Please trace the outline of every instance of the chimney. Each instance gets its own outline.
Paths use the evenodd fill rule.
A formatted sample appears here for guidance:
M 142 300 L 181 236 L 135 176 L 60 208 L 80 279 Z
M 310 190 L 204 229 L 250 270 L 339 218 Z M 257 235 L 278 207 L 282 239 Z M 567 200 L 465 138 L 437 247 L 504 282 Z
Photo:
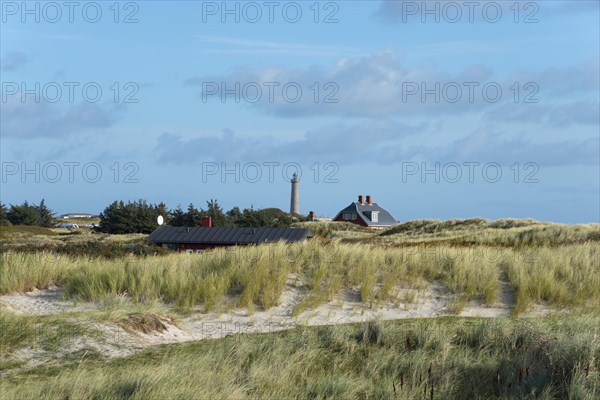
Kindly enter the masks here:
M 202 217 L 201 224 L 202 227 L 206 227 L 208 228 L 212 227 L 212 218 L 210 217 Z
M 368 195 L 367 194 L 366 199 L 367 204 L 372 205 L 372 199 L 370 195 Z
M 360 204 L 364 204 L 364 200 L 363 195 L 359 195 L 358 197 L 358 201 Z
M 309 219 L 310 221 L 314 221 L 315 219 L 315 215 L 314 211 L 310 211 L 309 214 Z

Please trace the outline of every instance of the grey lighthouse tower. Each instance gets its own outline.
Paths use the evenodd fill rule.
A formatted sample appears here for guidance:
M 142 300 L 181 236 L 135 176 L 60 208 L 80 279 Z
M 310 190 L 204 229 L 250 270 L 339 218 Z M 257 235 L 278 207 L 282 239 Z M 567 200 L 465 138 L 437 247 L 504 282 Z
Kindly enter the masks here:
M 299 199 L 299 182 L 298 177 L 296 173 L 294 173 L 294 174 L 291 181 L 291 194 L 290 213 L 299 214 L 300 214 Z

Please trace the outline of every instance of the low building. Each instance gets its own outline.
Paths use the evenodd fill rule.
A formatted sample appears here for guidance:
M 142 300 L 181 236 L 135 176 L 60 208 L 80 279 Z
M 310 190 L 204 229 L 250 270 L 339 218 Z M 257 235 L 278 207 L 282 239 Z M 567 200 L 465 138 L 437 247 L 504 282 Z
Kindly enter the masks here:
M 161 226 L 149 235 L 149 240 L 160 246 L 166 246 L 171 249 L 177 251 L 185 251 L 190 253 L 218 247 L 246 245 L 255 245 L 283 241 L 288 243 L 304 241 L 315 236 L 309 229 L 295 228 L 270 228 L 262 227 L 258 228 L 236 227 L 185 227 Z
M 60 216 L 60 218 L 65 219 L 87 219 L 96 218 L 99 216 L 97 215 L 85 213 L 68 213 Z
M 386 228 L 397 223 L 393 216 L 386 210 L 372 201 L 372 196 L 366 196 L 366 201 L 362 195 L 358 195 L 358 201 L 353 202 L 337 214 L 333 221 L 341 221 L 350 222 L 359 225 L 375 229 L 381 229 Z
M 77 224 L 69 223 L 62 223 L 55 225 L 56 228 L 73 229 L 78 229 L 81 227 Z

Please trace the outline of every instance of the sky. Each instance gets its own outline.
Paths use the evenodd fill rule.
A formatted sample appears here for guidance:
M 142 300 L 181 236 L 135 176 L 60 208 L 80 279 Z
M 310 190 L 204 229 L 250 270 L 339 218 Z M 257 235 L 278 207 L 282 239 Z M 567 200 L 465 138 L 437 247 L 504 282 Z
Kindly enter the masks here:
M 600 223 L 600 38 L 598 1 L 368 1 L 195 1 L 1 2 L 0 109 L 2 184 L 0 199 L 5 205 L 44 200 L 56 213 L 79 212 L 100 213 L 111 201 L 144 199 L 152 203 L 165 202 L 170 208 L 191 203 L 204 208 L 208 199 L 217 199 L 225 211 L 235 206 L 289 210 L 291 174 L 300 174 L 300 212 L 332 217 L 360 195 L 369 195 L 399 221 L 418 219 L 487 218 L 526 218 L 567 223 Z

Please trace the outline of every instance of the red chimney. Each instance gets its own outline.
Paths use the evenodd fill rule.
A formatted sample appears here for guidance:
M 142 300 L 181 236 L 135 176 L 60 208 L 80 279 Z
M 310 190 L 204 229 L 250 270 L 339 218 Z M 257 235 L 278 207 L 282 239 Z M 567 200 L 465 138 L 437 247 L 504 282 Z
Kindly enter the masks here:
M 309 219 L 310 221 L 314 221 L 315 219 L 315 215 L 314 211 L 310 211 L 309 214 Z
M 366 199 L 367 204 L 371 205 L 372 203 L 372 199 L 370 195 L 368 195 L 367 194 Z
M 210 217 L 203 217 L 201 221 L 201 226 L 204 227 L 208 227 L 208 228 L 212 227 L 212 218 Z
M 358 197 L 358 201 L 360 204 L 364 204 L 364 202 L 363 195 L 359 195 Z

